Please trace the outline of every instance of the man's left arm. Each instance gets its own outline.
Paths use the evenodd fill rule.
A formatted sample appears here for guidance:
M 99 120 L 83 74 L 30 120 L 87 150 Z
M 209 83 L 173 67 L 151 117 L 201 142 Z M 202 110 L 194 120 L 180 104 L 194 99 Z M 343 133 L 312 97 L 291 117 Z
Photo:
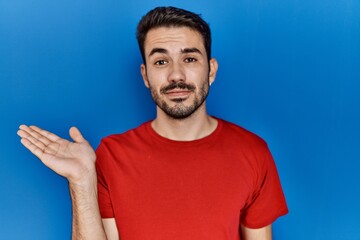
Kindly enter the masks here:
M 244 240 L 272 240 L 272 231 L 271 224 L 262 228 L 254 229 L 245 227 L 244 225 L 241 225 L 241 233 Z

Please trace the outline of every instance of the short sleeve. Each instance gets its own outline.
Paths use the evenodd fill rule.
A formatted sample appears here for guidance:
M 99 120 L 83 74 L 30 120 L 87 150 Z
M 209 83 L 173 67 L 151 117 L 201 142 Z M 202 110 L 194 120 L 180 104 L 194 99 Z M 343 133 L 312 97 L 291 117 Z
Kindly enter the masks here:
M 249 199 L 241 216 L 243 225 L 250 228 L 260 228 L 269 225 L 279 217 L 288 213 L 288 210 L 278 174 L 275 164 L 270 152 L 266 145 L 266 147 L 258 157 L 257 177 L 255 182 L 253 194 Z
M 96 165 L 98 184 L 97 182 L 98 194 L 98 199 L 100 211 L 100 214 L 102 218 L 112 218 L 114 217 L 114 213 L 112 205 L 108 187 L 106 181 L 106 179 L 103 173 L 106 172 L 106 162 L 108 158 L 108 153 L 104 143 L 102 141 L 96 151 Z

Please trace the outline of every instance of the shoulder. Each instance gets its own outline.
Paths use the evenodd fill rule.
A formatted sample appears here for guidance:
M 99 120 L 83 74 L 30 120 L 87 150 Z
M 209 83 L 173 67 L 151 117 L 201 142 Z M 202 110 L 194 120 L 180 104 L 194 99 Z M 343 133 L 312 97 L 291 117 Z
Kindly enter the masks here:
M 227 141 L 231 141 L 250 147 L 263 148 L 267 148 L 267 144 L 264 139 L 261 138 L 261 137 L 254 133 L 248 130 L 243 127 L 231 122 L 222 119 L 218 119 L 219 122 L 222 126 L 222 134 L 229 140 Z
M 107 170 L 112 171 L 111 169 L 116 167 L 116 164 L 130 158 L 133 154 L 141 153 L 144 148 L 149 144 L 149 139 L 147 132 L 147 128 L 148 122 L 147 122 L 135 128 L 119 134 L 112 134 L 103 138 L 100 143 L 96 150 L 96 154 L 97 158 L 96 163 L 98 169 L 103 169 Z
M 276 173 L 276 169 L 273 157 L 267 143 L 261 137 L 254 133 L 242 127 L 232 123 L 223 120 L 223 127 L 224 136 L 227 139 L 225 143 L 224 148 L 231 149 L 232 156 L 239 156 L 242 161 L 241 162 L 249 166 L 249 171 L 255 179 L 261 181 L 266 174 L 270 172 L 272 173 Z
M 129 144 L 138 142 L 136 140 L 143 139 L 145 135 L 146 137 L 147 128 L 150 123 L 151 122 L 146 122 L 135 128 L 128 130 L 125 132 L 116 134 L 112 134 L 105 137 L 101 139 L 100 146 L 99 144 L 98 149 L 111 147 L 118 146 L 129 146 Z

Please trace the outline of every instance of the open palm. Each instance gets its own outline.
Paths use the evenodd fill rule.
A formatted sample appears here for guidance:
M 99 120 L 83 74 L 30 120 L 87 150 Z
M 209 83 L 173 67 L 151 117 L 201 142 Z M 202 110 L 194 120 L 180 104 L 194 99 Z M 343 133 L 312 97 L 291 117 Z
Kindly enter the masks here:
M 79 130 L 73 126 L 69 131 L 70 135 L 74 142 L 63 139 L 52 133 L 35 126 L 31 126 L 21 125 L 18 134 L 21 138 L 21 143 L 43 162 L 48 167 L 60 175 L 66 177 L 70 182 L 77 183 L 88 176 L 94 174 L 95 170 L 95 161 L 96 157 L 93 149 L 87 141 L 83 137 Z

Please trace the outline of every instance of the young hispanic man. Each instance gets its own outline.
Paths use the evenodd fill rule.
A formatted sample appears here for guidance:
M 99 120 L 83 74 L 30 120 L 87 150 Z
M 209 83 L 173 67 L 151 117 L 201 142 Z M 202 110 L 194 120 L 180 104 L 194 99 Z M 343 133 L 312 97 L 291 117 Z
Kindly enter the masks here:
M 20 126 L 19 134 L 22 144 L 38 157 L 48 167 L 68 179 L 73 209 L 73 239 L 172 240 L 271 240 L 271 223 L 288 212 L 275 165 L 265 142 L 257 136 L 238 126 L 207 114 L 205 99 L 215 78 L 219 63 L 211 56 L 211 36 L 208 24 L 198 15 L 182 9 L 171 7 L 158 7 L 147 13 L 141 20 L 137 29 L 137 37 L 143 60 L 141 72 L 145 85 L 150 91 L 156 105 L 156 118 L 122 134 L 114 134 L 103 139 L 95 153 L 76 127 L 70 128 L 70 135 L 75 142 L 70 142 L 35 126 Z

